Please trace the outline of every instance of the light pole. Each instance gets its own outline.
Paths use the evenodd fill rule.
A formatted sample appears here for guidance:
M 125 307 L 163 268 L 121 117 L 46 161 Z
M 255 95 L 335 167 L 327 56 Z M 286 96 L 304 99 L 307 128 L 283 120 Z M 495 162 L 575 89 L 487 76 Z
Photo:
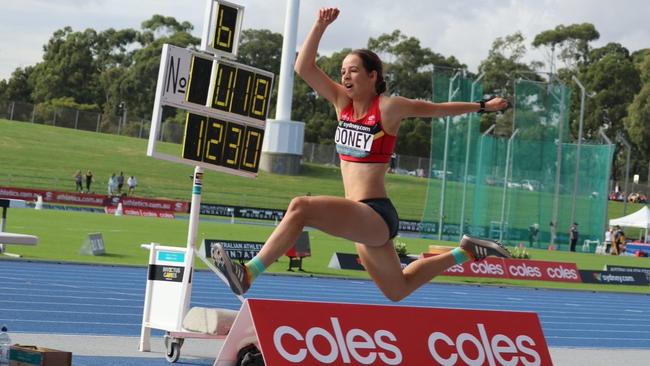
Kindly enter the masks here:
M 463 189 L 461 207 L 460 227 L 459 240 L 461 239 L 465 229 L 465 211 L 467 192 L 468 179 L 470 150 L 471 140 L 472 121 L 473 115 L 468 118 L 467 127 L 466 152 L 465 159 L 464 174 Z M 476 99 L 475 96 L 476 86 L 480 81 L 484 77 L 485 73 L 481 73 L 477 79 L 472 82 L 471 87 L 470 100 L 473 101 Z
M 624 193 L 623 197 L 624 201 L 624 215 L 628 214 L 627 213 L 627 206 L 628 200 L 627 198 L 629 194 L 628 188 L 629 172 L 630 158 L 631 146 L 621 133 L 619 132 L 615 138 L 625 146 L 627 151 L 626 154 L 626 168 L 624 188 Z
M 576 159 L 575 170 L 574 185 L 572 201 L 571 220 L 572 223 L 576 222 L 576 202 L 577 192 L 579 185 L 579 180 L 580 174 L 579 174 L 581 154 L 581 149 L 583 129 L 584 115 L 585 93 L 585 88 L 576 76 L 572 76 L 573 81 L 577 84 L 581 91 L 581 97 L 580 112 L 579 123 L 578 138 L 576 152 Z
M 445 139 L 443 155 L 442 179 L 440 205 L 440 213 L 438 231 L 438 240 L 442 240 L 443 227 L 445 216 L 445 200 L 447 177 L 447 164 L 449 144 L 450 117 L 449 116 L 445 118 Z M 450 103 L 459 91 L 460 87 L 454 89 L 453 85 L 456 79 L 462 77 L 461 71 L 457 71 L 449 81 L 448 94 L 448 100 Z

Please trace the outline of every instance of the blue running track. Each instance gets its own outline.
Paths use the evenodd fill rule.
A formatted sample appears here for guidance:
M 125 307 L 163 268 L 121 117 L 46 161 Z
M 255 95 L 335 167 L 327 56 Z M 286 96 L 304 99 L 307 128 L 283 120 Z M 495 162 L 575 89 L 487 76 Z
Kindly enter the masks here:
M 0 260 L 0 324 L 6 324 L 12 332 L 130 336 L 139 336 L 146 280 L 146 269 L 142 267 L 103 266 Z M 455 285 L 432 283 L 423 287 L 397 305 L 497 310 L 530 311 L 538 313 L 549 347 L 620 348 L 650 349 L 650 295 L 604 293 L 483 286 Z M 273 275 L 262 275 L 249 293 L 249 297 L 374 304 L 394 304 L 384 298 L 371 281 Z M 215 307 L 238 309 L 240 303 L 213 273 L 206 271 L 197 271 L 194 276 L 192 306 Z

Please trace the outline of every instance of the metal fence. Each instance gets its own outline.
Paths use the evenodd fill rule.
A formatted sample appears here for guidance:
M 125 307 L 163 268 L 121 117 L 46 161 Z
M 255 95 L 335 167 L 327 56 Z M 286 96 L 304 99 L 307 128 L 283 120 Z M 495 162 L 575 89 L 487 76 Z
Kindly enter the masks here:
M 33 104 L 22 102 L 0 100 L 0 118 L 16 121 L 95 132 L 149 139 L 150 119 L 142 118 L 127 118 L 125 122 L 120 115 L 108 115 L 96 112 L 83 111 L 71 108 L 55 107 L 43 104 Z M 391 165 L 392 172 L 397 174 L 424 177 L 429 177 L 429 158 L 403 155 L 396 154 Z M 303 162 L 335 166 L 341 165 L 334 144 L 318 144 L 305 142 L 303 153 Z M 160 141 L 181 144 L 185 127 L 178 122 L 170 121 L 162 123 Z

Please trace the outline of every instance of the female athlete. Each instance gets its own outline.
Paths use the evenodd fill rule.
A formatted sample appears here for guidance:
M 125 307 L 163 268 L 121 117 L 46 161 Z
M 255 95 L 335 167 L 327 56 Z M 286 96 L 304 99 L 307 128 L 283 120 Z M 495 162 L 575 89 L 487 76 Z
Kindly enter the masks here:
M 508 102 L 500 97 L 476 103 L 463 102 L 433 103 L 396 96 L 383 95 L 386 89 L 380 58 L 369 50 L 353 50 L 342 62 L 340 83 L 333 81 L 317 66 L 315 61 L 320 40 L 328 26 L 336 20 L 340 10 L 334 8 L 322 8 L 296 60 L 295 69 L 298 75 L 320 95 L 334 106 L 339 120 L 334 139 L 341 161 L 340 165 L 345 197 L 317 196 L 296 197 L 291 201 L 285 216 L 263 246 L 258 255 L 244 265 L 232 262 L 220 244 L 212 247 L 212 257 L 217 267 L 227 278 L 234 293 L 242 294 L 248 290 L 254 279 L 292 247 L 305 226 L 313 227 L 332 235 L 354 241 L 362 264 L 383 294 L 392 301 L 399 301 L 451 266 L 470 260 L 481 260 L 487 256 L 510 257 L 508 251 L 497 242 L 464 236 L 458 247 L 440 255 L 416 260 L 403 269 L 392 240 L 397 234 L 399 222 L 397 212 L 387 195 L 384 180 L 396 140 L 401 119 L 412 117 L 436 117 L 451 116 L 474 112 L 498 111 L 507 108 Z

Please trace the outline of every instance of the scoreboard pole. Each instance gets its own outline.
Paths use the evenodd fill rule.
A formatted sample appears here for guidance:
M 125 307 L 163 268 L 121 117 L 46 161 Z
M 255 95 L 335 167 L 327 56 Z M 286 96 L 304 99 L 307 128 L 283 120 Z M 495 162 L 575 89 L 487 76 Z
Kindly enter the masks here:
M 209 332 L 184 328 L 183 321 L 188 313 L 191 302 L 194 260 L 198 257 L 226 283 L 226 279 L 207 258 L 197 252 L 197 240 L 200 217 L 204 169 L 253 178 L 258 174 L 274 77 L 273 73 L 236 62 L 243 17 L 244 7 L 225 0 L 206 0 L 203 36 L 200 51 L 164 44 L 162 51 L 147 151 L 147 155 L 155 158 L 194 166 L 192 193 L 186 247 L 164 247 L 154 243 L 142 246 L 150 249 L 148 273 L 139 350 L 145 352 L 150 350 L 150 329 L 165 330 L 166 359 L 171 362 L 178 360 L 184 338 L 222 338 L 223 336 Z M 163 113 L 163 107 L 180 109 L 187 113 L 180 158 L 156 150 L 156 145 L 161 136 Z M 245 298 L 236 296 L 243 303 Z
M 193 183 L 189 222 L 185 262 L 185 268 L 189 269 L 184 272 L 181 296 L 183 300 L 183 305 L 180 310 L 179 323 L 177 329 L 182 329 L 182 321 L 187 313 L 191 295 L 191 284 L 190 280 L 192 276 L 195 253 L 197 234 L 198 230 L 201 201 L 202 188 L 203 168 L 196 165 L 193 176 Z

